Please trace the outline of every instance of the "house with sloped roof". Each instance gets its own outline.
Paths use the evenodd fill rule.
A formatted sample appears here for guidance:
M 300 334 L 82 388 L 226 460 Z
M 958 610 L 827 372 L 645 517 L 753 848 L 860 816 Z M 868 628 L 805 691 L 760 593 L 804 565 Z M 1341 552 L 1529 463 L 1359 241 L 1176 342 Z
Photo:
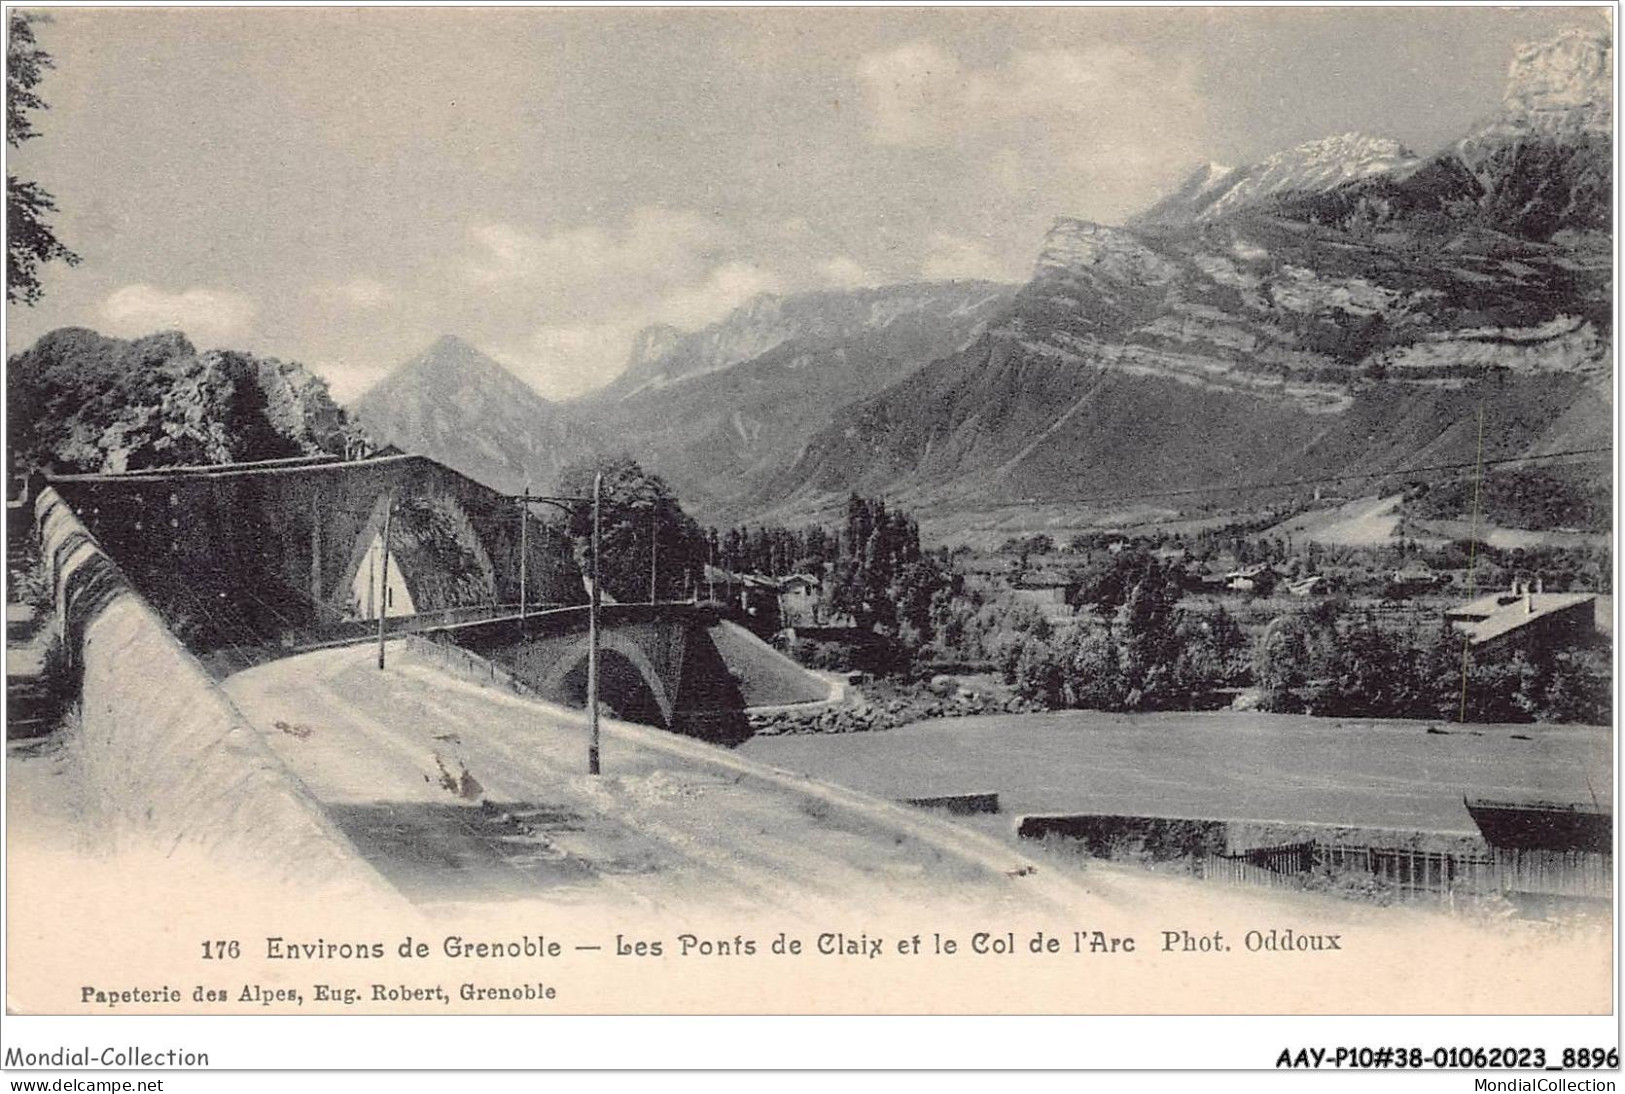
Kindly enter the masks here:
M 1486 595 L 1448 609 L 1444 614 L 1475 650 L 1519 647 L 1530 649 L 1563 649 L 1586 643 L 1595 635 L 1596 596 L 1588 593 L 1545 593 L 1515 583 L 1512 589 Z
M 805 625 L 815 625 L 822 622 L 822 582 L 814 575 L 802 573 L 790 575 L 779 582 L 780 611 L 783 623 L 788 626 Z

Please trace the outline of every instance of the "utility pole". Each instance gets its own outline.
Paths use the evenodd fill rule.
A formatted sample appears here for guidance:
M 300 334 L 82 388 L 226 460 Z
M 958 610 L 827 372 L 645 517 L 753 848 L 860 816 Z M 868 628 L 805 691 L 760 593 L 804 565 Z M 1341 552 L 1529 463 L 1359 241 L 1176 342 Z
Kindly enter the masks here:
M 657 571 L 658 525 L 657 517 L 658 505 L 658 499 L 652 500 L 650 520 L 651 540 L 650 591 L 650 605 L 655 604 L 657 599 Z
M 312 620 L 314 627 L 320 628 L 325 621 L 322 616 L 321 561 L 321 530 L 319 504 L 320 498 L 319 492 L 313 491 L 311 497 L 310 513 L 311 525 L 311 555 L 310 596 L 312 604 Z
M 521 504 L 528 523 L 529 504 L 536 503 L 551 505 L 572 516 L 581 511 L 580 507 L 590 503 L 592 507 L 592 522 L 589 615 L 589 635 L 587 697 L 589 729 L 588 770 L 591 775 L 600 775 L 599 746 L 598 687 L 600 583 L 602 473 L 597 473 L 594 478 L 592 497 L 531 495 L 527 484 L 523 495 L 508 495 L 507 499 Z M 524 589 L 526 578 L 527 525 L 522 525 L 521 542 L 521 619 L 528 608 L 528 598 Z
M 382 563 L 381 567 L 378 630 L 378 667 L 381 672 L 385 667 L 385 646 L 389 583 L 388 579 L 392 516 L 394 501 L 394 491 L 387 494 L 382 536 Z
M 530 495 L 527 482 L 521 498 L 520 511 L 520 554 L 519 577 L 520 590 L 519 609 L 519 618 L 523 622 L 527 611 L 528 520 Z
M 600 774 L 599 723 L 598 704 L 598 674 L 599 648 L 598 619 L 600 600 L 600 553 L 601 539 L 600 518 L 602 473 L 595 473 L 592 501 L 592 549 L 591 571 L 592 579 L 589 609 L 588 700 L 589 734 L 588 773 L 595 776 Z

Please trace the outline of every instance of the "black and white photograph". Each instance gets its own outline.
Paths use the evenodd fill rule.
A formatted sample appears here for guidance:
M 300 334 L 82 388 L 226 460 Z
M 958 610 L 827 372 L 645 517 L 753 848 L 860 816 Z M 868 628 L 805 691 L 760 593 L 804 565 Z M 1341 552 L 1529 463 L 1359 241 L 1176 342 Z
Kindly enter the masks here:
M 1237 1042 L 1045 1044 L 1042 1067 L 1345 1069 L 1617 1071 L 1615 871 L 1614 6 L 871 7 L 6 6 L 5 1070 L 18 1076 L 292 1067 L 554 1066 L 509 1037 L 486 1063 L 432 1063 L 447 1045 L 397 1029 L 346 1063 L 250 1037 L 253 1020 L 445 1016 L 473 1037 L 481 1016 L 1140 1016 L 1386 1016 L 1378 1034 L 1266 1035 L 1262 1020 Z M 1427 1016 L 1590 1016 L 1592 1023 L 1504 1025 L 1476 1040 L 1430 1033 Z M 961 1066 L 976 1044 L 896 1044 L 896 1066 Z M 233 1050 L 119 1024 L 204 1017 Z M 842 1050 L 802 1044 L 784 1066 L 834 1066 Z

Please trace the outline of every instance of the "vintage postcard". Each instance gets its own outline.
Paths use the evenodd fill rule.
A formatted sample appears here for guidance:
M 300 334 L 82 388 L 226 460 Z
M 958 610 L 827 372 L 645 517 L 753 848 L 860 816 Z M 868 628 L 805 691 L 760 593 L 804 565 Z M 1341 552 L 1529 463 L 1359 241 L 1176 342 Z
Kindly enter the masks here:
M 1611 6 L 1093 7 L 1031 8 L 7 7 L 5 1068 L 45 1070 L 221 1068 L 199 1016 L 1043 1015 L 1386 1017 L 1338 1040 L 1249 1034 L 1228 1049 L 1107 1039 L 1045 1065 L 1467 1070 L 1615 1068 L 1614 24 Z M 426 1066 L 446 1046 L 368 1025 L 353 1066 Z M 189 1037 L 120 1039 L 133 1016 L 171 1018 Z M 306 1066 L 264 1041 L 228 1066 Z M 911 1040 L 896 1062 L 961 1059 Z M 484 1060 L 529 1067 L 523 1037 Z M 1430 1021 L 1484 1015 L 1478 1039 Z M 1493 1024 L 1491 1016 L 1567 1016 L 1570 1024 Z

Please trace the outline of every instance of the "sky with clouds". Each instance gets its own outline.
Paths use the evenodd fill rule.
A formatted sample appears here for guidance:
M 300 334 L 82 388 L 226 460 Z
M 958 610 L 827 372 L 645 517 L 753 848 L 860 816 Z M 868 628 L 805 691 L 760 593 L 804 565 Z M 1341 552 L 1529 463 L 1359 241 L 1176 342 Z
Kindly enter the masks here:
M 1201 162 L 1245 163 L 1307 139 L 1355 130 L 1397 137 L 1421 152 L 1436 150 L 1497 106 L 1514 45 L 1606 18 L 1599 8 L 1137 9 L 1070 7 L 975 9 L 55 9 L 36 37 L 57 62 L 39 89 L 51 108 L 35 118 L 40 137 L 11 152 L 11 169 L 57 195 L 59 234 L 84 262 L 47 268 L 41 304 L 7 309 L 10 353 L 57 326 L 80 325 L 127 337 L 179 327 L 201 347 L 235 347 L 306 362 L 348 400 L 444 332 L 470 339 L 552 398 L 600 387 L 621 369 L 637 330 L 654 322 L 695 329 L 758 294 L 954 278 L 1025 279 L 1047 226 L 1060 214 L 1114 223 L 1148 204 Z

